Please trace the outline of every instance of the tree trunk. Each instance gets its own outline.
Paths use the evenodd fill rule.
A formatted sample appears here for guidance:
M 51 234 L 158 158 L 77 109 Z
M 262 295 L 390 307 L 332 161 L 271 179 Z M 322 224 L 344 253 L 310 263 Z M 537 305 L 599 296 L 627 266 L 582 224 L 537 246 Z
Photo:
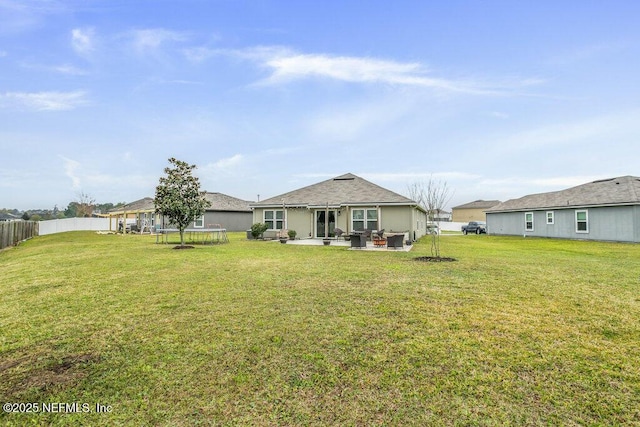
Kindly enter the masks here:
M 184 246 L 184 229 L 180 229 L 180 236 L 181 246 Z

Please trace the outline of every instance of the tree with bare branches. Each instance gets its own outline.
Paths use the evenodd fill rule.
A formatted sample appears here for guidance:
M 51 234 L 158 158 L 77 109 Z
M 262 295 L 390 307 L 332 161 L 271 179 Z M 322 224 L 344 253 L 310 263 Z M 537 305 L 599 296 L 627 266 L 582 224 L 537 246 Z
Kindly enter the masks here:
M 417 181 L 409 184 L 407 189 L 409 197 L 415 201 L 427 211 L 427 226 L 435 224 L 438 228 L 431 233 L 431 253 L 433 257 L 440 258 L 440 214 L 452 196 L 446 181 L 435 180 L 432 176 L 426 182 L 422 181 Z

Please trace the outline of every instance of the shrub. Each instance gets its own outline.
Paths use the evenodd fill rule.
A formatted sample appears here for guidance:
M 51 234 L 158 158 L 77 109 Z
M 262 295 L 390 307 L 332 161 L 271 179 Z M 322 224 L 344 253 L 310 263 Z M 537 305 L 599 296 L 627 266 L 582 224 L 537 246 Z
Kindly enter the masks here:
M 254 223 L 251 227 L 251 233 L 254 239 L 259 239 L 268 228 L 268 225 L 267 225 L 263 223 Z

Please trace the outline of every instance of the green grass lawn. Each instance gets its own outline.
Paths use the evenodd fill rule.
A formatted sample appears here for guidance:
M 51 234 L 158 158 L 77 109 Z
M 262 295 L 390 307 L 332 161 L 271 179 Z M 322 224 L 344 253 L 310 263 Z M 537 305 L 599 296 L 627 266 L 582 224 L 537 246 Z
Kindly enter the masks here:
M 67 403 L 88 404 L 89 413 L 0 414 L 0 423 L 11 425 L 519 425 L 640 425 L 640 245 L 485 236 L 442 235 L 441 254 L 458 260 L 451 263 L 416 262 L 413 257 L 429 255 L 429 241 L 419 242 L 411 252 L 350 251 L 343 247 L 303 246 L 244 240 L 244 234 L 230 234 L 231 243 L 176 251 L 148 236 L 97 235 L 88 231 L 38 237 L 0 254 L 0 403 Z M 96 413 L 95 404 L 110 405 L 110 413 Z

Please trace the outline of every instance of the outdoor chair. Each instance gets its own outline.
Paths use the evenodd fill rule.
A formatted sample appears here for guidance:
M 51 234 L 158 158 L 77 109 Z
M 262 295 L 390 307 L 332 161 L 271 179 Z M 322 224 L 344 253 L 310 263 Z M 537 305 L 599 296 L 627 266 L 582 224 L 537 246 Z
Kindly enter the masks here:
M 344 233 L 344 231 L 343 230 L 339 228 L 335 228 L 334 231 L 334 235 L 335 233 L 336 240 L 339 240 L 340 238 Z
M 352 249 L 353 248 L 366 248 L 366 239 L 363 233 L 355 233 L 350 235 L 350 240 Z
M 403 243 L 404 235 L 402 234 L 399 234 L 395 235 L 391 235 L 387 237 L 387 248 L 403 248 Z

